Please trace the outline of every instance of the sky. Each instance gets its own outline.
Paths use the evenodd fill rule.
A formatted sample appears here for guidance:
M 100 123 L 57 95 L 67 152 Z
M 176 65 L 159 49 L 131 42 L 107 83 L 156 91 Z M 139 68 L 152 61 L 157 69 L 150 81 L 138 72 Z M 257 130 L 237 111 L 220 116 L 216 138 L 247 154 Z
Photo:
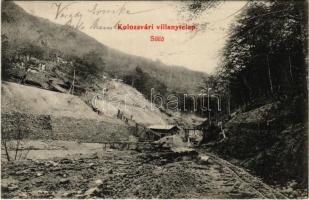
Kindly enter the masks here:
M 239 10 L 245 6 L 246 1 L 224 1 L 216 7 L 209 10 L 201 15 L 196 19 L 192 21 L 186 21 L 187 13 L 181 12 L 181 8 L 188 2 L 166 1 L 132 1 L 128 2 L 122 1 L 76 1 L 72 2 L 68 1 L 59 2 L 55 1 L 16 1 L 15 3 L 21 7 L 30 14 L 44 18 L 61 25 L 67 24 L 77 28 L 98 41 L 112 48 L 126 53 L 149 58 L 155 61 L 159 60 L 165 64 L 183 66 L 192 70 L 213 73 L 220 62 L 220 52 L 227 40 L 228 28 L 235 20 Z M 162 24 L 175 25 L 196 25 L 197 29 L 193 31 L 189 30 L 121 30 L 113 28 L 116 24 L 145 25 L 158 25 Z M 149 40 L 151 36 L 156 36 L 165 37 L 163 42 Z M 205 31 L 200 31 L 200 26 L 206 22 L 207 24 Z

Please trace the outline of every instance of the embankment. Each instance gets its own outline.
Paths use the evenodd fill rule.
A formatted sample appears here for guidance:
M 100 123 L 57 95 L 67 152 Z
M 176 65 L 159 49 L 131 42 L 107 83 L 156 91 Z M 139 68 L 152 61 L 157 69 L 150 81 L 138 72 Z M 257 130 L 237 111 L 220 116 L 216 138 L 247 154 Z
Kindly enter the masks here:
M 76 96 L 49 91 L 13 83 L 4 82 L 2 85 L 2 98 L 1 112 L 2 116 L 1 123 L 2 138 L 14 136 L 14 134 L 22 133 L 22 137 L 33 139 L 46 139 L 69 140 L 79 140 L 84 142 L 125 141 L 134 139 L 133 134 L 134 128 L 128 126 L 123 122 L 117 119 L 113 120 L 105 116 L 99 116 L 94 112 L 81 100 Z
M 304 123 L 295 120 L 297 114 L 291 110 L 284 109 L 285 105 L 277 102 L 265 105 L 256 109 L 237 114 L 229 121 L 225 125 L 227 138 L 214 146 L 214 150 L 221 155 L 227 158 L 238 160 L 238 164 L 249 169 L 254 173 L 260 176 L 265 180 L 272 183 L 285 183 L 294 180 L 302 186 L 307 188 L 307 167 L 308 163 L 307 156 L 308 156 L 307 149 L 307 132 Z
M 118 141 L 128 141 L 134 139 L 132 135 L 134 130 L 134 128 L 128 126 L 116 124 L 109 123 L 101 120 L 94 119 L 65 117 L 61 117 L 49 115 L 38 115 L 25 113 L 14 112 L 10 113 L 2 113 L 2 129 L 3 137 L 16 137 L 16 134 L 21 133 L 23 138 L 34 139 L 45 139 L 68 140 L 79 140 L 85 142 L 95 142 Z

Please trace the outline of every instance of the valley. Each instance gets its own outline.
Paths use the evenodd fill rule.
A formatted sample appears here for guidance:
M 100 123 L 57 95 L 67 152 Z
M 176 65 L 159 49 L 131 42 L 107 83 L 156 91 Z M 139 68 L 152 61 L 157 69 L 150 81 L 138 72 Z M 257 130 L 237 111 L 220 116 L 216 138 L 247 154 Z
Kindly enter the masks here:
M 230 24 L 230 34 L 220 55 L 222 60 L 215 73 L 209 74 L 192 70 L 184 67 L 165 64 L 159 60 L 153 60 L 119 51 L 99 42 L 82 31 L 66 25 L 57 25 L 46 19 L 31 15 L 13 2 L 2 2 L 1 126 L 1 198 L 63 198 L 67 199 L 106 198 L 159 198 L 256 199 L 308 199 L 308 128 L 307 121 L 308 101 L 306 71 L 307 56 L 303 44 L 305 38 L 302 3 L 286 2 L 247 2 L 234 24 Z M 190 2 L 189 11 L 198 15 L 204 9 L 217 8 L 216 2 Z M 287 15 L 280 17 L 272 15 L 282 7 L 288 7 Z M 159 36 L 153 36 L 150 40 L 157 41 L 168 40 Z M 97 10 L 96 5 L 93 10 L 97 15 L 108 10 Z M 252 23 L 258 27 L 252 30 Z

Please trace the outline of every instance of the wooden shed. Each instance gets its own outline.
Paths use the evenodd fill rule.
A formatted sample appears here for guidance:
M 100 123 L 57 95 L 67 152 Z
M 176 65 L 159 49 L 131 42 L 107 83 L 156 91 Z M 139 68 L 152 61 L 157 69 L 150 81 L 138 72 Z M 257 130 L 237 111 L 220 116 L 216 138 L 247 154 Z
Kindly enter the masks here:
M 154 132 L 159 133 L 157 134 L 161 136 L 160 137 L 168 136 L 169 135 L 173 135 L 178 133 L 180 129 L 177 125 L 150 125 L 152 126 L 148 126 L 147 128 Z

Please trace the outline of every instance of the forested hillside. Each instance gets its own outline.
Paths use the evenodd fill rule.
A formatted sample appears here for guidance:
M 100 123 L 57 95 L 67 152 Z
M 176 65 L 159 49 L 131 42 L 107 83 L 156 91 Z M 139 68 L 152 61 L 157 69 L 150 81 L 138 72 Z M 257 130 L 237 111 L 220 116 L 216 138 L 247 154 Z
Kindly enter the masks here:
M 306 82 L 307 71 L 305 58 L 307 55 L 306 38 L 307 34 L 306 23 L 306 14 L 303 8 L 304 3 L 300 2 L 292 2 L 286 3 L 274 2 L 269 6 L 263 3 L 255 2 L 241 15 L 230 31 L 230 38 L 223 52 L 224 61 L 218 73 L 217 82 L 220 82 L 222 87 L 229 86 L 232 105 L 246 105 L 261 98 L 274 99 L 289 99 L 292 97 L 300 96 L 305 100 L 307 95 Z
M 31 56 L 37 59 L 48 61 L 59 57 L 68 62 L 72 62 L 72 65 L 61 66 L 62 71 L 72 78 L 75 69 L 77 75 L 96 77 L 100 78 L 104 75 L 109 77 L 121 79 L 128 78 L 128 74 L 133 74 L 138 68 L 148 75 L 154 82 L 158 82 L 166 88 L 173 91 L 191 92 L 196 90 L 203 79 L 208 76 L 204 73 L 191 71 L 183 67 L 171 66 L 166 65 L 158 61 L 152 61 L 148 59 L 123 53 L 108 47 L 83 33 L 78 30 L 65 26 L 56 25 L 45 19 L 33 16 L 27 13 L 12 2 L 4 2 L 2 5 L 2 41 L 3 79 L 8 78 L 11 67 L 11 62 L 17 56 Z M 147 95 L 147 91 L 140 91 Z
M 210 77 L 208 84 L 218 93 L 222 95 L 223 111 L 218 117 L 226 121 L 225 126 L 227 133 L 227 138 L 217 145 L 217 151 L 224 155 L 239 159 L 241 164 L 251 169 L 256 173 L 269 181 L 279 181 L 286 182 L 294 179 L 303 187 L 307 187 L 307 137 L 308 130 L 307 121 L 308 103 L 307 80 L 307 18 L 306 9 L 308 4 L 304 1 L 280 1 L 268 2 L 252 1 L 244 8 L 235 23 L 230 27 L 229 38 L 222 52 L 223 61 L 215 76 Z

